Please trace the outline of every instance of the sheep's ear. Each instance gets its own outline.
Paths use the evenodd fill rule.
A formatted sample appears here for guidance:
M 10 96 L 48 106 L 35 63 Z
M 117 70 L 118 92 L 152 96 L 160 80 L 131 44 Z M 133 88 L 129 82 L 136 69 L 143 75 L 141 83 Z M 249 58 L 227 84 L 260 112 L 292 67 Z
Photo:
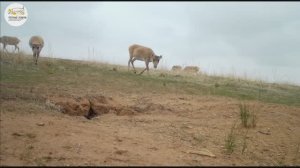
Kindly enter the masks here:
M 161 60 L 162 56 L 162 55 L 160 55 L 159 57 Z

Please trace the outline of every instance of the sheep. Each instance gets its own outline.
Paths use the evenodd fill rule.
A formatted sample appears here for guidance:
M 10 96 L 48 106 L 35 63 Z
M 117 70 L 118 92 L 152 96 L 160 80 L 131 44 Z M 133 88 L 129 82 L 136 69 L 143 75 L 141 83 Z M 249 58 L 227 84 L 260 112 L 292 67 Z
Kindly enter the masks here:
M 145 61 L 146 68 L 139 74 L 142 74 L 146 69 L 148 74 L 149 74 L 149 62 L 153 62 L 154 68 L 156 69 L 159 62 L 162 58 L 161 54 L 160 56 L 155 55 L 155 54 L 151 48 L 150 48 L 135 44 L 134 44 L 130 46 L 129 47 L 129 53 L 130 57 L 128 63 L 128 72 L 130 68 L 130 63 L 131 63 L 135 73 L 136 73 L 136 71 L 134 65 L 134 61 L 136 60 Z
M 19 52 L 19 48 L 18 45 L 20 41 L 17 37 L 7 36 L 3 36 L 1 37 L 0 38 L 0 43 L 4 44 L 3 45 L 3 51 L 7 50 L 5 51 L 9 52 L 8 51 L 6 48 L 7 45 L 13 45 L 15 46 L 15 50 L 14 50 L 15 52 L 18 48 L 18 52 Z
M 33 52 L 33 57 L 35 64 L 36 66 L 37 64 L 37 62 L 41 51 L 44 45 L 44 41 L 42 37 L 38 36 L 32 36 L 29 41 L 29 44 Z
M 178 65 L 174 65 L 171 70 L 174 71 L 181 71 L 182 69 L 182 67 Z
M 192 73 L 197 73 L 199 71 L 199 67 L 195 66 L 186 66 L 184 69 L 185 72 Z

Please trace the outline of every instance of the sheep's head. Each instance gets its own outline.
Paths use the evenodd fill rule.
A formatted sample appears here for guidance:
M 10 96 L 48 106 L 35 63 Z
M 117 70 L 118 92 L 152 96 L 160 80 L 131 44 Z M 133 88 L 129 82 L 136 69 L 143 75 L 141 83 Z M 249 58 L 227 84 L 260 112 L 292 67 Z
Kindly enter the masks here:
M 154 68 L 157 68 L 158 62 L 159 64 L 160 59 L 162 59 L 162 56 L 155 56 L 153 60 Z
M 39 53 L 41 49 L 41 46 L 37 45 L 32 45 L 32 50 L 34 54 Z

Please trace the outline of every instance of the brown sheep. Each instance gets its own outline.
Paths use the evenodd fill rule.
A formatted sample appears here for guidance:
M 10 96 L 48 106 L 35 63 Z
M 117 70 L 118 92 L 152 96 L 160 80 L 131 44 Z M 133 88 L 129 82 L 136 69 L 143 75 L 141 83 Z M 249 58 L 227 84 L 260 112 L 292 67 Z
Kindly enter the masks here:
M 149 62 L 153 62 L 154 68 L 156 69 L 159 62 L 162 57 L 163 56 L 159 56 L 155 55 L 155 54 L 151 48 L 150 48 L 135 44 L 134 44 L 129 47 L 129 53 L 130 57 L 128 63 L 128 72 L 130 68 L 130 63 L 131 63 L 135 73 L 136 73 L 136 71 L 134 65 L 134 61 L 136 60 L 145 61 L 146 67 L 140 74 L 142 74 L 146 69 L 148 74 L 149 74 Z
M 4 44 L 3 45 L 3 51 L 7 51 L 8 52 L 6 48 L 7 45 L 13 45 L 15 46 L 15 50 L 14 50 L 15 52 L 18 48 L 18 52 L 19 52 L 19 48 L 18 45 L 20 41 L 17 37 L 7 36 L 3 36 L 1 37 L 0 38 L 0 43 Z
M 38 36 L 32 36 L 30 40 L 29 39 L 29 44 L 32 49 L 33 53 L 33 57 L 35 64 L 36 66 L 37 64 L 37 62 L 41 51 L 44 45 L 44 41 L 42 37 Z

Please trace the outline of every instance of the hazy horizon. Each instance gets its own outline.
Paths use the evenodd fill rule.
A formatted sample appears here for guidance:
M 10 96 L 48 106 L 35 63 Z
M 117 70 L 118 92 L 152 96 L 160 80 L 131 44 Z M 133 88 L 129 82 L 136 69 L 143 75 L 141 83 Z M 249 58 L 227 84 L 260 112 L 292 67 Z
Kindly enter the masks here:
M 5 8 L 13 2 L 0 2 L 1 8 L 1 35 L 15 36 L 21 39 L 20 47 L 21 51 L 31 53 L 28 43 L 29 38 L 34 35 L 41 35 L 45 41 L 45 46 L 42 51 L 41 56 L 81 60 L 100 61 L 127 66 L 129 56 L 128 47 L 135 43 L 147 46 L 153 49 L 157 55 L 163 55 L 162 61 L 158 67 L 170 69 L 174 65 L 195 65 L 200 67 L 201 71 L 209 74 L 226 75 L 233 75 L 255 79 L 259 79 L 269 82 L 289 83 L 300 85 L 300 80 L 298 73 L 300 73 L 300 2 L 294 2 L 16 2 L 22 4 L 28 9 L 28 21 L 20 27 L 13 27 L 7 24 L 3 16 Z M 144 67 L 144 62 L 135 61 L 135 66 Z M 153 64 L 149 66 L 153 71 Z

